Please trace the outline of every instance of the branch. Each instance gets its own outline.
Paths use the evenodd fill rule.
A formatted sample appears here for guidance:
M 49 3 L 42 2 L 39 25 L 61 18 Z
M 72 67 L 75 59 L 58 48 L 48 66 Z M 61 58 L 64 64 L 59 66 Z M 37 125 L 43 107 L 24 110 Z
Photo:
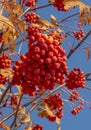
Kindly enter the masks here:
M 53 5 L 51 4 L 45 4 L 47 5 L 43 5 L 38 7 L 32 8 L 30 7 L 25 10 L 19 17 L 20 18 L 26 14 L 27 12 L 31 10 L 31 11 L 36 10 L 47 7 Z
M 20 95 L 19 104 L 18 103 L 17 107 L 14 119 L 11 125 L 11 129 L 14 125 L 15 123 L 16 125 L 16 121 L 18 112 L 21 102 L 23 95 L 23 94 Z
M 6 89 L 0 99 L 0 105 L 1 103 L 5 97 L 6 95 L 6 94 L 11 87 L 10 82 L 8 86 Z
M 58 22 L 59 23 L 61 23 L 65 21 L 70 18 L 75 17 L 73 16 L 79 15 L 79 11 L 78 13 L 76 13 L 66 17 Z
M 71 56 L 75 51 L 75 50 L 79 48 L 86 39 L 87 37 L 88 39 L 88 37 L 91 33 L 91 29 L 86 35 L 78 44 L 75 48 L 73 48 L 71 52 L 68 54 L 67 58 L 70 58 Z

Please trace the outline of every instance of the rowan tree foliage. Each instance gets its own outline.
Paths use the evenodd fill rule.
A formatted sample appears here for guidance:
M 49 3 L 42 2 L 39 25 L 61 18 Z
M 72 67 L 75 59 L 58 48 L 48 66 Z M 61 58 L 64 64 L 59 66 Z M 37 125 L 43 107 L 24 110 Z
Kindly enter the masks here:
M 64 108 L 66 103 L 70 104 L 71 108 L 71 114 L 74 116 L 78 114 L 82 110 L 86 104 L 90 107 L 91 102 L 85 100 L 85 98 L 81 96 L 80 90 L 87 89 L 91 89 L 86 83 L 91 82 L 91 70 L 85 73 L 81 68 L 76 67 L 69 69 L 68 61 L 70 61 L 70 58 L 74 53 L 83 49 L 85 50 L 87 57 L 87 62 L 90 58 L 90 52 L 91 44 L 87 39 L 91 34 L 91 30 L 87 32 L 86 28 L 90 26 L 91 22 L 91 7 L 85 4 L 79 0 L 47 0 L 43 1 L 39 0 L 4 0 L 0 2 L 0 129 L 9 130 L 17 130 L 23 126 L 25 130 L 41 130 L 45 129 L 40 122 L 37 125 L 35 120 L 32 121 L 31 114 L 36 111 L 39 118 L 45 118 L 49 121 L 57 124 L 58 127 L 57 130 L 61 130 L 60 121 L 64 115 L 65 118 Z M 48 14 L 48 19 L 45 18 L 45 14 L 41 15 L 43 9 L 49 13 Z M 47 10 L 50 8 L 55 10 L 56 16 Z M 65 17 L 56 18 L 57 13 L 63 14 Z M 10 110 L 10 114 L 4 115 L 4 111 Z M 71 10 L 75 10 L 79 12 L 72 13 Z M 64 99 L 64 95 L 66 95 L 66 99 Z M 7 121 L 11 118 L 10 122 Z M 74 20 L 75 26 L 73 23 Z

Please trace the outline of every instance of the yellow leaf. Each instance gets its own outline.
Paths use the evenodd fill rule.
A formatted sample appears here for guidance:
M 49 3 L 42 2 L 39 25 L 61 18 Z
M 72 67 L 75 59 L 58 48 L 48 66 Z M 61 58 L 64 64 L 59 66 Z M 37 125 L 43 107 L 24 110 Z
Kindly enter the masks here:
M 1 84 L 0 85 L 0 89 L 4 89 L 5 90 L 6 89 L 5 85 Z
M 42 26 L 47 26 L 45 27 L 51 28 L 56 27 L 48 21 L 43 19 L 39 19 L 39 21 L 38 19 L 36 23 Z
M 12 69 L 6 68 L 4 69 L 0 69 L 0 74 L 3 75 L 3 76 L 8 78 L 12 78 L 13 74 L 11 70 Z
M 20 20 L 18 20 L 18 25 L 17 23 L 19 30 L 20 28 L 20 31 L 24 33 L 25 29 L 25 25 L 24 21 Z
M 61 127 L 59 125 L 57 130 L 61 130 Z
M 64 2 L 63 2 L 65 6 L 64 5 L 65 10 L 69 10 L 70 8 L 74 8 L 79 5 L 80 1 L 78 0 L 64 0 Z
M 34 123 L 32 122 L 30 122 L 29 126 L 26 127 L 25 130 L 32 130 Z
M 46 110 L 44 110 L 40 112 L 39 111 L 38 116 L 42 118 L 48 116 L 48 114 Z
M 55 1 L 56 0 L 49 0 L 49 2 L 53 4 Z
M 30 114 L 26 114 L 28 115 L 25 115 L 24 119 L 20 122 L 27 124 L 26 123 L 30 122 Z
M 87 60 L 89 60 L 90 56 L 90 49 L 88 48 L 86 48 Z
M 53 25 L 58 26 L 58 24 L 56 19 L 52 14 L 51 17 L 50 16 L 52 24 L 55 24 Z
M 91 25 L 91 16 L 89 16 L 87 20 L 88 20 L 88 24 Z
M 21 85 L 16 85 L 16 86 L 18 90 L 18 92 L 21 96 L 22 92 L 22 88 Z
M 45 104 L 45 109 L 48 115 L 53 116 L 54 116 L 53 112 L 52 112 L 46 103 Z
M 4 130 L 10 130 L 12 129 L 8 126 L 3 126 Z
M 14 52 L 15 44 L 13 43 L 14 44 L 10 44 L 9 47 L 10 52 L 13 53 Z
M 56 117 L 56 122 L 59 126 L 60 124 L 60 118 Z

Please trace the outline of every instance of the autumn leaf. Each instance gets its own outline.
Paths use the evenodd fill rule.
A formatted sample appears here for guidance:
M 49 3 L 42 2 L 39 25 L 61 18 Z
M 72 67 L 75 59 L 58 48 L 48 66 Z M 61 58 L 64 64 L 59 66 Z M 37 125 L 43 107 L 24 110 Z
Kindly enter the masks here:
M 69 10 L 70 8 L 74 8 L 78 6 L 79 6 L 80 2 L 79 0 L 64 0 L 63 4 L 64 2 L 64 8 L 65 10 Z
M 12 69 L 6 68 L 4 69 L 0 69 L 0 74 L 3 75 L 3 76 L 8 78 L 12 78 L 13 74 L 11 70 Z
M 42 118 L 48 116 L 48 115 L 53 116 L 54 116 L 53 112 L 51 111 L 48 105 L 44 102 L 41 103 L 42 108 L 37 108 L 38 112 L 39 110 L 38 116 Z
M 4 89 L 5 90 L 6 89 L 5 85 L 1 84 L 0 85 L 0 89 Z
M 18 19 L 18 21 L 17 22 L 19 23 L 17 23 L 18 27 L 23 34 L 25 30 L 25 25 L 24 21 Z
M 21 85 L 16 85 L 16 86 L 18 90 L 18 92 L 21 96 L 22 92 L 22 88 Z
M 50 16 L 51 20 L 51 21 L 53 25 L 58 26 L 58 24 L 56 18 L 52 15 Z
M 87 20 L 88 20 L 88 24 L 91 25 L 91 16 L 89 16 Z
M 56 117 L 56 122 L 59 126 L 60 124 L 60 118 Z
M 86 48 L 87 60 L 89 60 L 90 56 L 90 49 L 88 48 Z
M 51 28 L 55 27 L 53 24 L 48 21 L 44 19 L 39 19 L 39 21 L 38 19 L 36 23 L 40 25 L 41 26 L 46 26 L 47 28 Z
M 31 123 L 24 129 L 27 130 L 32 130 L 34 123 L 33 122 L 29 122 Z
M 10 126 L 4 126 L 6 125 L 3 126 L 4 130 L 11 130 Z
M 24 119 L 22 119 L 21 123 L 25 123 L 25 124 L 29 122 L 30 122 L 30 114 L 26 114 L 28 115 L 25 115 Z

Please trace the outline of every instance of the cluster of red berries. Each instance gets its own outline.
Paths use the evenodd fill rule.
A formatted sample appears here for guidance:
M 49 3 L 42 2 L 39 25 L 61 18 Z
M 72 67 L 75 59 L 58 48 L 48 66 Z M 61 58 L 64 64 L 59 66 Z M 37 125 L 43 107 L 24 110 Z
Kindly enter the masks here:
M 83 108 L 83 107 L 84 106 L 80 105 L 78 106 L 71 111 L 72 114 L 75 115 L 79 113 Z
M 56 117 L 61 118 L 63 117 L 63 110 L 62 112 L 64 104 L 61 98 L 60 97 L 60 93 L 58 93 L 53 95 L 52 95 L 48 98 L 45 99 L 45 101 L 49 107 L 52 112 L 53 112 L 54 116 L 47 115 L 49 116 L 45 117 L 50 121 L 55 121 L 56 119 Z
M 23 0 L 23 4 L 25 4 L 25 6 L 34 7 L 35 5 L 35 0 Z
M 85 35 L 85 34 L 84 30 L 80 29 L 80 30 L 76 32 L 75 30 L 73 33 L 74 37 L 78 40 L 82 39 Z
M 11 107 L 13 105 L 17 105 L 18 103 L 18 97 L 16 96 L 12 96 L 11 99 Z
M 28 26 L 28 28 L 26 30 L 28 34 L 29 44 L 30 44 L 36 41 L 36 40 L 41 38 L 41 35 L 42 29 L 35 26 Z
M 43 130 L 43 127 L 41 125 L 37 125 L 33 127 L 32 130 Z
M 66 12 L 67 10 L 64 9 L 64 5 L 65 6 L 63 2 L 65 1 L 63 0 L 55 0 L 53 4 L 55 8 L 56 7 L 58 10 L 58 11 L 62 11 Z
M 41 17 L 34 12 L 30 13 L 28 13 L 24 15 L 26 20 L 26 22 L 31 22 L 36 23 L 36 21 Z
M 77 91 L 73 91 L 70 95 L 69 99 L 71 102 L 75 101 L 79 99 L 79 91 L 75 90 Z
M 63 38 L 63 35 L 60 33 L 54 32 L 56 31 L 50 31 L 52 32 L 48 35 L 51 36 L 52 36 L 54 40 L 59 40 L 57 41 L 61 42 Z
M 0 69 L 9 68 L 10 68 L 11 60 L 8 55 L 9 54 L 3 53 L 5 54 L 0 55 Z M 8 78 L 0 74 L 0 84 L 5 84 L 8 80 Z
M 36 86 L 40 91 L 43 89 L 50 90 L 51 88 L 52 90 L 55 85 L 56 84 L 60 84 L 64 83 L 65 78 L 66 74 L 66 73 L 68 69 L 66 65 L 66 54 L 65 50 L 63 50 L 62 46 L 58 45 L 58 41 L 53 39 L 51 41 L 48 36 L 48 35 L 46 36 L 42 34 L 37 33 L 31 32 L 31 30 L 27 30 L 30 32 L 28 32 L 29 34 L 33 33 L 34 37 L 36 34 L 36 42 L 32 43 L 29 42 L 29 50 L 25 55 L 21 55 L 21 63 L 20 61 L 16 61 L 16 63 L 14 67 L 13 66 L 14 74 L 13 80 L 14 84 L 21 84 L 24 93 L 28 93 L 29 95 L 33 95 L 33 93 L 36 89 Z
M 80 88 L 84 88 L 85 86 L 85 77 L 84 73 L 80 70 L 82 69 L 76 68 L 72 69 L 74 70 L 70 70 L 72 71 L 68 74 L 66 82 L 66 85 L 68 89 Z

